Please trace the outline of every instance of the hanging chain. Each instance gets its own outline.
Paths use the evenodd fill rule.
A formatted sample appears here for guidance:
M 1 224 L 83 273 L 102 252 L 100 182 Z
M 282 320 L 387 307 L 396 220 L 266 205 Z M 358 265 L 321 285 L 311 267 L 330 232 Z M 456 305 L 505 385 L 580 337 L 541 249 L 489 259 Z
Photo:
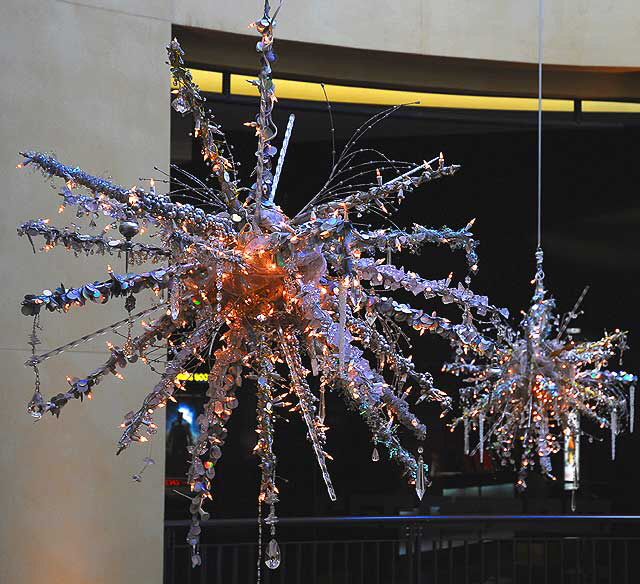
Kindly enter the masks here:
M 538 156 L 537 165 L 537 248 L 541 250 L 541 222 L 542 200 L 542 50 L 543 28 L 543 10 L 544 0 L 539 0 L 538 5 L 538 105 L 537 152 Z
M 32 331 L 29 340 L 32 350 L 32 355 L 31 360 L 27 362 L 33 368 L 35 379 L 35 384 L 34 393 L 27 406 L 27 412 L 36 419 L 40 419 L 44 411 L 45 402 L 40 391 L 40 376 L 38 366 L 38 362 L 36 358 L 36 346 L 41 342 L 38 337 L 37 330 L 40 328 L 39 323 L 39 315 L 34 316 Z
M 263 507 L 262 501 L 258 500 L 258 533 L 257 556 L 257 584 L 261 584 L 261 564 L 263 555 L 262 544 L 263 540 L 262 536 L 263 528 L 262 505 Z
M 36 332 L 39 328 L 39 314 L 34 316 L 32 330 L 29 341 L 32 351 L 32 360 L 33 364 L 32 367 L 34 372 L 35 378 L 35 392 L 40 394 L 40 379 L 39 370 L 37 364 L 35 360 L 36 352 L 36 346 L 41 343 Z

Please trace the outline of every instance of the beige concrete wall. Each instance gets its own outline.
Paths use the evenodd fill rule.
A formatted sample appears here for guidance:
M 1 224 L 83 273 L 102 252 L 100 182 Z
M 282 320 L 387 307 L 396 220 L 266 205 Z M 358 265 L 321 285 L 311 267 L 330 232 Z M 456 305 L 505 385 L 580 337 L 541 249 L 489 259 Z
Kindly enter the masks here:
M 94 401 L 68 403 L 59 420 L 49 417 L 35 424 L 24 409 L 33 391 L 32 373 L 22 365 L 28 356 L 26 338 L 32 320 L 19 314 L 22 294 L 54 287 L 61 281 L 68 285 L 105 277 L 106 257 L 76 258 L 60 249 L 34 257 L 27 240 L 16 236 L 16 225 L 27 218 L 49 216 L 59 225 L 73 221 L 73 217 L 56 213 L 59 198 L 41 175 L 15 168 L 19 148 L 51 149 L 62 159 L 99 174 L 109 173 L 127 186 L 153 172 L 153 165 L 169 166 L 169 113 L 164 46 L 171 35 L 167 9 L 163 15 L 158 2 L 66 2 L 54 0 L 3 0 L 0 4 L 0 60 L 4 77 L 0 93 L 0 171 L 1 199 L 0 262 L 1 271 L 0 316 L 0 580 L 3 584 L 72 584 L 161 583 L 162 573 L 164 437 L 157 438 L 153 453 L 159 464 L 147 470 L 141 485 L 130 480 L 148 450 L 136 444 L 118 459 L 114 455 L 122 414 L 138 406 L 154 380 L 143 367 L 124 369 L 125 384 L 111 376 L 96 388 Z M 65 315 L 43 314 L 43 351 L 123 317 L 121 300 L 112 300 L 113 306 L 91 306 Z M 65 375 L 88 373 L 105 360 L 104 336 L 98 341 L 46 363 L 42 368 L 45 397 L 65 390 Z M 137 3 L 136 16 L 117 10 Z M 123 260 L 115 258 L 110 262 L 121 269 Z
M 283 7 L 277 30 L 278 38 L 324 44 L 426 55 L 522 62 L 537 62 L 537 0 L 286 0 Z M 640 5 L 637 0 L 605 0 L 599 1 L 571 0 L 545 1 L 544 61 L 555 65 L 640 67 Z M 227 0 L 173 0 L 172 19 L 177 24 L 237 33 L 247 33 L 247 24 L 255 20 L 260 0 L 234 0 L 232 10 Z

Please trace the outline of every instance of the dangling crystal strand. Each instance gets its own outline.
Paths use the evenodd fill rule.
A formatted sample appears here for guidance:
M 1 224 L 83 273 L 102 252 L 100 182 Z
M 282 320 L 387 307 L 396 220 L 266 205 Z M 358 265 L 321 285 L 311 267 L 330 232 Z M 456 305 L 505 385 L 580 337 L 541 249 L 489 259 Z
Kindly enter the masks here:
M 222 262 L 217 262 L 216 271 L 216 312 L 221 312 L 222 297 L 223 299 L 222 292 L 222 281 L 223 271 Z
M 347 294 L 349 283 L 349 278 L 345 276 L 344 281 L 340 282 L 339 293 L 339 317 L 338 340 L 339 368 L 341 372 L 344 372 L 345 366 L 345 345 L 346 323 Z
M 579 486 L 580 476 L 580 460 L 581 438 L 581 423 L 580 414 L 576 413 L 575 449 L 576 465 L 576 488 L 580 487 Z
M 35 378 L 35 386 L 33 395 L 27 406 L 27 412 L 36 419 L 40 419 L 42 416 L 45 409 L 45 402 L 40 391 L 40 377 L 36 359 L 36 346 L 42 342 L 38 339 L 37 331 L 39 328 L 39 315 L 34 316 L 31 334 L 29 338 L 29 343 L 32 349 L 31 353 L 32 357 L 32 361 L 31 366 L 33 370 Z
M 630 391 L 629 419 L 630 431 L 631 432 L 635 431 L 634 430 L 635 406 L 635 386 L 631 384 Z
M 268 568 L 275 569 L 280 565 L 281 557 L 279 546 L 275 538 L 276 530 L 275 524 L 279 521 L 275 513 L 275 504 L 270 504 L 270 513 L 264 520 L 266 524 L 270 526 L 270 532 L 271 538 L 265 552 L 265 563 Z
M 615 461 L 616 449 L 616 437 L 618 428 L 617 427 L 617 411 L 614 407 L 611 414 L 611 459 Z
M 415 489 L 419 500 L 423 500 L 422 499 L 426 490 L 426 479 L 424 469 L 424 463 L 422 455 L 423 449 L 421 445 L 418 449 L 419 455 L 417 461 L 417 467 Z
M 263 552 L 262 547 L 262 521 L 262 501 L 259 500 L 258 505 L 258 536 L 257 551 L 256 574 L 256 580 L 257 584 L 261 584 L 261 572 L 262 556 Z
M 464 421 L 464 453 L 465 455 L 469 455 L 470 446 L 469 445 L 469 420 L 465 416 Z
M 481 413 L 479 416 L 479 446 L 480 462 L 483 463 L 484 453 L 484 414 Z

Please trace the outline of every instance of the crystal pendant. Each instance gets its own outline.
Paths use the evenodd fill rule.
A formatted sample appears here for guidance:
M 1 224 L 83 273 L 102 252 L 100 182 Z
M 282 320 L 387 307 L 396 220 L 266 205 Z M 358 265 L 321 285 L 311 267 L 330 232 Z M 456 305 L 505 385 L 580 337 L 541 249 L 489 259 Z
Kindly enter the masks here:
M 325 423 L 324 422 L 326 415 L 326 405 L 325 390 L 321 388 L 320 401 L 318 417 L 321 423 Z
M 423 497 L 426 490 L 426 479 L 425 475 L 424 464 L 422 454 L 423 449 L 420 446 L 418 450 L 419 454 L 417 461 L 417 466 L 418 466 L 416 474 L 415 490 L 419 499 L 422 500 Z
M 180 282 L 178 278 L 174 278 L 172 281 L 170 293 L 170 299 L 171 317 L 173 321 L 177 321 L 180 313 L 180 303 L 181 289 Z
M 540 465 L 542 469 L 546 474 L 551 475 L 552 472 L 552 468 L 550 459 L 548 455 L 544 455 L 539 458 Z
M 27 410 L 30 415 L 36 419 L 40 419 L 42 417 L 45 403 L 43 398 L 39 390 L 36 390 L 33 395 L 27 406 Z
M 136 299 L 134 295 L 130 294 L 126 299 L 124 304 L 125 308 L 128 312 L 130 312 L 134 310 L 136 305 Z
M 274 537 L 269 542 L 267 546 L 265 555 L 266 555 L 265 563 L 268 568 L 273 570 L 278 568 L 280 564 L 281 560 L 281 555 L 279 546 Z
M 371 459 L 373 462 L 378 462 L 380 459 L 379 453 L 377 449 L 377 447 L 374 447 L 372 454 Z
M 464 453 L 465 455 L 469 455 L 469 422 L 467 417 L 465 417 L 464 420 Z
M 275 506 L 271 505 L 269 514 L 265 519 L 264 521 L 266 525 L 272 526 L 278 523 L 278 518 L 275 513 Z
M 345 370 L 346 348 L 346 341 L 345 337 L 346 329 L 346 319 L 347 297 L 349 283 L 348 276 L 340 285 L 339 290 L 338 307 L 339 317 L 338 340 L 338 356 L 340 371 L 342 374 Z
M 191 108 L 188 103 L 183 96 L 179 96 L 172 101 L 172 106 L 176 112 L 183 115 L 189 112 Z

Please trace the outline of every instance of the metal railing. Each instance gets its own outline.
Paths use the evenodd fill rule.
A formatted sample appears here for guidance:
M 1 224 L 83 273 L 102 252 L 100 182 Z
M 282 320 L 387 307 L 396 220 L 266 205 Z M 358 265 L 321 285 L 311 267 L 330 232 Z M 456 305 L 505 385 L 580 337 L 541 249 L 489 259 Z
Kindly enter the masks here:
M 279 569 L 272 571 L 262 565 L 262 581 L 266 584 L 495 584 L 634 584 L 640 581 L 640 516 L 401 516 L 379 517 L 310 517 L 281 519 L 277 527 L 282 560 Z M 202 566 L 191 570 L 189 549 L 184 539 L 189 523 L 185 521 L 167 521 L 165 537 L 165 584 L 242 584 L 256 582 L 257 524 L 255 519 L 229 519 L 204 522 L 201 548 Z

